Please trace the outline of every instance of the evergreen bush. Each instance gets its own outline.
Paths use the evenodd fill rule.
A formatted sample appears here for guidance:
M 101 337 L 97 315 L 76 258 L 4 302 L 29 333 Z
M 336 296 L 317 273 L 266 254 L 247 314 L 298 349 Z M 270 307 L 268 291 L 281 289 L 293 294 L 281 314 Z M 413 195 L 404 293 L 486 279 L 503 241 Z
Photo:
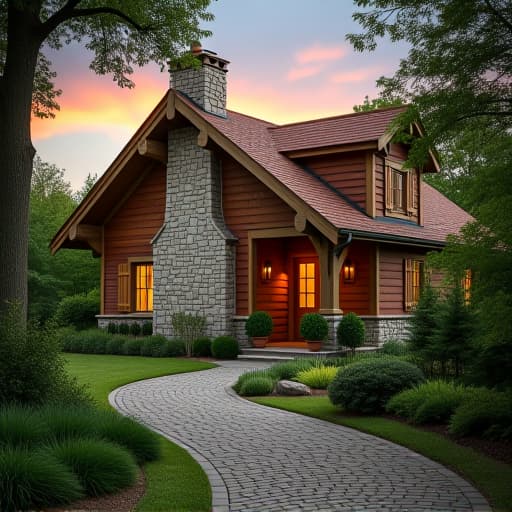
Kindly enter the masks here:
M 163 357 L 167 356 L 167 340 L 164 336 L 160 335 L 154 335 L 143 338 L 140 350 L 140 354 L 143 356 L 152 357 Z
M 117 323 L 113 322 L 109 322 L 107 326 L 107 332 L 111 334 L 117 334 L 118 332 L 118 327 Z
M 267 312 L 263 311 L 254 311 L 248 318 L 246 322 L 245 327 L 246 334 L 250 337 L 265 337 L 270 335 L 273 329 L 273 321 L 271 316 Z
M 397 393 L 420 383 L 424 380 L 421 370 L 412 364 L 398 360 L 381 360 L 377 359 L 352 364 L 340 370 L 328 387 L 328 394 L 332 404 L 343 407 L 347 412 L 361 412 L 367 414 L 378 413 L 382 412 L 388 400 Z
M 380 352 L 387 355 L 400 356 L 405 356 L 408 352 L 408 348 L 407 344 L 401 341 L 397 340 L 389 340 L 384 342 L 381 348 L 380 347 Z
M 106 342 L 105 349 L 105 354 L 119 355 L 124 354 L 123 347 L 128 338 L 127 336 L 119 334 L 113 336 Z
M 239 353 L 239 347 L 238 343 L 236 339 L 230 336 L 219 336 L 213 340 L 211 348 L 212 354 L 214 358 L 221 359 L 236 359 Z
M 322 341 L 326 339 L 328 334 L 328 325 L 326 320 L 320 313 L 305 313 L 300 320 L 300 335 L 308 341 Z
M 196 357 L 211 357 L 211 346 L 212 342 L 210 338 L 206 337 L 201 337 L 196 339 L 193 343 L 192 354 Z
M 141 348 L 144 342 L 142 338 L 129 338 L 124 342 L 123 349 L 123 353 L 126 355 L 132 355 L 136 356 L 141 355 Z
M 363 320 L 354 313 L 351 312 L 343 316 L 337 327 L 337 339 L 338 345 L 350 348 L 354 353 L 356 348 L 362 346 L 365 340 L 365 326 Z
M 123 322 L 118 325 L 118 330 L 119 334 L 125 335 L 129 335 L 130 333 L 130 327 L 128 323 L 124 322 Z
M 137 322 L 132 322 L 130 325 L 130 335 L 131 335 L 136 337 L 140 335 L 142 330 L 141 325 Z
M 95 289 L 85 294 L 79 294 L 63 298 L 58 305 L 56 309 L 54 319 L 58 326 L 72 326 L 80 330 L 96 326 L 96 317 L 100 308 L 100 299 L 99 290 Z
M 186 348 L 185 343 L 183 340 L 175 338 L 176 339 L 166 340 L 165 346 L 164 353 L 166 357 L 180 357 L 186 355 Z
M 145 336 L 151 336 L 153 333 L 153 322 L 151 321 L 144 321 L 142 325 L 142 335 Z

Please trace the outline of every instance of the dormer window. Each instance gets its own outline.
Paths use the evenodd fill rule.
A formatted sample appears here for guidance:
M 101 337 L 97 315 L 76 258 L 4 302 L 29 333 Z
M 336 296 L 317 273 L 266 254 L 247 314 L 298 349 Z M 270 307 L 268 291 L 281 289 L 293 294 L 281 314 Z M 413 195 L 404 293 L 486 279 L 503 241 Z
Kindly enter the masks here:
M 419 193 L 418 184 L 418 174 L 416 170 L 412 169 L 404 170 L 399 162 L 386 161 L 386 173 L 385 177 L 386 189 L 386 215 L 411 220 L 417 220 L 418 216 Z

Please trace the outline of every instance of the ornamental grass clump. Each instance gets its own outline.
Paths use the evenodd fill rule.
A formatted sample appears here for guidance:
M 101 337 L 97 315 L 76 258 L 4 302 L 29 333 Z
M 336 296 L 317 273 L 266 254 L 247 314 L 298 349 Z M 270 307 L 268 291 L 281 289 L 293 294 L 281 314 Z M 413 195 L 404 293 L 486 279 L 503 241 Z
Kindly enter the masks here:
M 273 372 L 279 380 L 292 380 L 300 372 L 322 364 L 319 359 L 315 358 L 298 358 L 293 360 L 275 364 L 271 367 Z
M 254 376 L 254 375 L 244 381 L 240 388 L 239 394 L 243 396 L 261 396 L 270 394 L 273 390 L 275 385 L 275 380 L 270 377 L 262 376 Z
M 296 375 L 295 380 L 312 388 L 321 389 L 327 389 L 328 386 L 332 381 L 338 372 L 339 368 L 332 366 L 321 366 L 319 367 L 314 367 L 301 371 Z
M 28 447 L 36 445 L 50 436 L 50 430 L 47 425 L 33 408 L 25 406 L 19 406 L 11 405 L 0 408 L 0 446 L 23 447 Z
M 274 386 L 279 378 L 275 373 L 273 368 L 265 368 L 267 369 L 256 370 L 252 370 L 245 373 L 239 376 L 236 383 L 233 385 L 233 389 L 240 395 L 242 387 L 246 381 L 256 378 L 260 378 L 271 379 Z

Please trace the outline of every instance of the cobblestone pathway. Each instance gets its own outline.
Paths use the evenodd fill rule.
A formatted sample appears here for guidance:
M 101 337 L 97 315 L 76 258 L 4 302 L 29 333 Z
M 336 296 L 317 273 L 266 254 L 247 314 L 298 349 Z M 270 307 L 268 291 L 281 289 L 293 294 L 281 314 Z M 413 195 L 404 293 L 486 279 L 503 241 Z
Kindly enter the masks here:
M 253 404 L 229 393 L 226 389 L 247 368 L 239 361 L 211 370 L 159 378 L 133 383 L 114 391 L 110 397 L 111 403 L 123 414 L 130 415 L 188 449 L 208 473 L 212 487 L 214 511 L 300 511 L 304 510 L 355 511 L 491 511 L 487 502 L 471 485 L 447 469 L 407 449 L 369 435 L 318 420 Z

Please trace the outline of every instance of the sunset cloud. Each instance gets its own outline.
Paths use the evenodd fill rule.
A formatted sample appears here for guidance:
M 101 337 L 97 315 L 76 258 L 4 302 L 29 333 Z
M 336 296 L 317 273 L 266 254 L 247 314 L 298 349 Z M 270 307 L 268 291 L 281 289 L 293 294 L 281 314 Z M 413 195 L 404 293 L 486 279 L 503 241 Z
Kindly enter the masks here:
M 321 72 L 324 68 L 324 66 L 317 65 L 317 66 L 298 67 L 290 69 L 287 74 L 287 78 L 289 81 L 293 81 L 314 76 Z
M 330 78 L 331 82 L 339 84 L 346 83 L 361 82 L 370 79 L 377 79 L 380 75 L 383 72 L 377 68 L 373 67 L 371 68 L 363 69 L 347 71 L 343 71 L 338 73 L 333 74 Z
M 306 64 L 331 61 L 340 59 L 346 55 L 347 51 L 343 46 L 324 46 L 316 44 L 316 45 L 310 47 L 300 51 L 295 56 L 295 61 L 302 65 Z

